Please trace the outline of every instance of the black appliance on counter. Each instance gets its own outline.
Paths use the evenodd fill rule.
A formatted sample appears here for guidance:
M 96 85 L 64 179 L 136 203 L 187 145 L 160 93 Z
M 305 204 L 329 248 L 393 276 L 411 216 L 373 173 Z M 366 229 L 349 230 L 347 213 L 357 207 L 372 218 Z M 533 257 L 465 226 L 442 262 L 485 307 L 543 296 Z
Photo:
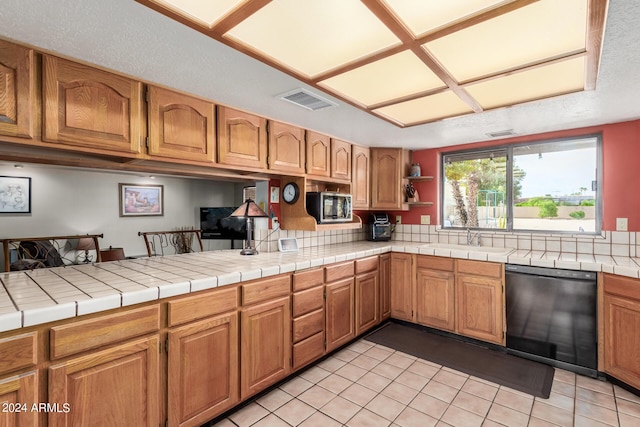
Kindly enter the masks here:
M 364 227 L 365 229 L 365 238 L 369 241 L 389 241 L 391 238 L 392 226 L 387 213 L 379 213 L 370 213 Z

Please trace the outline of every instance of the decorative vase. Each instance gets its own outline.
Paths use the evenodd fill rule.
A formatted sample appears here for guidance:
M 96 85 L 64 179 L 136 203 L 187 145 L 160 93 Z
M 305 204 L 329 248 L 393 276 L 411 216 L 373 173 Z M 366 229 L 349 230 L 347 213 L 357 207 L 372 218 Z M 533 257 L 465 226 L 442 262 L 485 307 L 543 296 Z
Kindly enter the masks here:
M 421 176 L 421 168 L 419 164 L 420 163 L 413 163 L 410 169 L 410 176 L 413 177 L 417 177 Z

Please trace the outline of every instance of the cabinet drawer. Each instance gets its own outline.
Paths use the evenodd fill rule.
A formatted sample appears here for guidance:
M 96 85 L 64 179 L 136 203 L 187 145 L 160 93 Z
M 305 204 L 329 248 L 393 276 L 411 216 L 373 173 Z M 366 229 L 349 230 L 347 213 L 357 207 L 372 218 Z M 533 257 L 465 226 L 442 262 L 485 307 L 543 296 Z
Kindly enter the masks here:
M 311 337 L 293 345 L 293 369 L 295 370 L 320 357 L 324 354 L 324 334 L 320 332 Z
M 317 287 L 303 291 L 294 293 L 293 298 L 293 305 L 292 316 L 297 317 L 309 312 L 323 307 L 324 303 L 324 286 L 317 286 Z
M 321 331 L 324 329 L 324 312 L 323 308 L 307 314 L 301 317 L 299 317 L 293 320 L 293 342 L 295 343 Z
M 613 294 L 636 300 L 640 300 L 640 280 L 621 276 L 605 274 L 604 277 L 604 291 L 609 294 Z
M 457 260 L 457 272 L 462 273 L 498 278 L 502 278 L 504 269 L 502 264 L 489 262 L 465 260 Z
M 191 296 L 177 300 L 168 302 L 168 322 L 169 326 L 174 326 L 198 319 L 223 313 L 237 309 L 238 305 L 238 286 L 230 286 L 209 291 L 203 294 Z
M 417 257 L 417 268 L 423 268 L 435 270 L 454 271 L 454 259 L 450 258 L 427 256 L 421 255 Z
M 32 332 L 0 340 L 0 375 L 9 372 L 24 368 L 35 366 L 37 362 L 37 332 Z
M 323 284 L 323 271 L 320 267 L 319 269 L 308 270 L 300 272 L 296 272 L 293 276 L 293 292 L 299 291 Z
M 160 327 L 160 309 L 157 305 L 142 308 L 65 325 L 52 327 L 50 331 L 50 354 L 52 360 L 95 348 L 121 342 L 142 335 L 158 331 Z
M 354 276 L 354 261 L 349 261 L 343 263 L 335 264 L 325 267 L 325 283 L 333 282 L 345 278 Z
M 260 279 L 250 283 L 242 285 L 242 305 L 244 306 L 265 301 L 284 296 L 288 296 L 290 294 L 291 282 L 291 275 L 284 275 L 282 276 L 278 276 L 268 279 Z
M 376 270 L 378 269 L 378 256 L 375 256 L 356 260 L 355 263 L 355 270 L 356 274 L 360 274 Z

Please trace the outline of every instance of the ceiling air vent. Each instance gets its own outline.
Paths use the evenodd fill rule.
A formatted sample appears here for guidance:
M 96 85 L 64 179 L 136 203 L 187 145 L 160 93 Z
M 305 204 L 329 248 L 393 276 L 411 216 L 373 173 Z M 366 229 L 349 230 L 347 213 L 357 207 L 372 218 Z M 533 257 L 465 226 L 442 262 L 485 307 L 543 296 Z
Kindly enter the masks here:
M 507 129 L 507 130 L 492 132 L 493 133 L 488 133 L 486 134 L 487 136 L 495 138 L 516 135 L 513 130 L 514 129 Z
M 282 99 L 307 109 L 314 111 L 329 107 L 337 106 L 337 104 L 307 90 L 300 88 L 277 96 Z

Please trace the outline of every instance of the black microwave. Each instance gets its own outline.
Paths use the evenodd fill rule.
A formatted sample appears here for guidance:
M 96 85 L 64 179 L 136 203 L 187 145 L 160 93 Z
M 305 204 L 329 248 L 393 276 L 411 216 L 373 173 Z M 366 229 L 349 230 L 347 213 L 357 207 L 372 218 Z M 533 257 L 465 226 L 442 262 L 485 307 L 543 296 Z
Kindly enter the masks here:
M 352 218 L 351 195 L 331 192 L 306 192 L 306 206 L 308 214 L 314 217 L 319 224 L 324 223 L 352 222 Z

